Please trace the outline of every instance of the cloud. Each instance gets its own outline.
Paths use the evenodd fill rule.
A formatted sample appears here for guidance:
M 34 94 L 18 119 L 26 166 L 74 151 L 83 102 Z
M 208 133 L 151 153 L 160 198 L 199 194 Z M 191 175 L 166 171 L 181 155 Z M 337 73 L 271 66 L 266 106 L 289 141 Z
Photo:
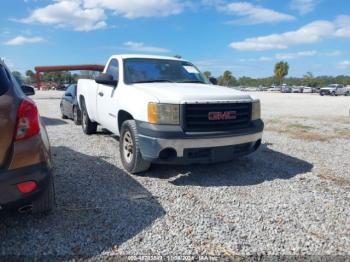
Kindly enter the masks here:
M 350 16 L 344 15 L 339 15 L 335 21 L 336 26 L 338 27 L 335 33 L 336 36 L 343 37 L 350 37 Z
M 292 53 L 284 53 L 280 54 L 280 53 L 275 55 L 275 58 L 278 59 L 294 59 L 303 57 L 307 57 L 314 56 L 318 54 L 318 52 L 314 50 L 310 50 L 312 51 L 303 51 Z
M 71 28 L 76 31 L 84 31 L 86 32 L 107 27 L 107 11 L 111 11 L 116 15 L 131 19 L 143 17 L 160 17 L 174 15 L 181 13 L 186 5 L 178 1 L 180 0 L 123 0 L 53 0 L 53 3 L 41 8 L 34 9 L 27 18 L 16 20 L 25 23 L 34 23 L 48 25 L 54 25 L 58 27 Z
M 82 8 L 82 2 L 78 0 L 58 0 L 52 4 L 45 7 L 36 9 L 31 13 L 29 17 L 19 20 L 24 23 L 36 23 L 48 25 L 55 25 L 59 27 L 65 27 L 72 28 L 76 31 L 90 31 L 107 27 L 106 26 L 106 16 L 104 10 L 100 8 Z
M 124 48 L 128 50 L 140 52 L 145 52 L 162 53 L 166 53 L 171 51 L 169 50 L 164 48 L 152 46 L 147 46 L 143 43 L 141 42 L 137 42 L 129 41 L 125 43 L 124 44 Z
M 291 9 L 298 11 L 300 15 L 304 15 L 313 11 L 320 2 L 320 0 L 292 0 L 291 5 Z
M 112 11 L 116 14 L 127 18 L 132 19 L 143 17 L 161 17 L 179 14 L 183 11 L 184 5 L 177 0 L 120 0 L 84 0 L 84 7 L 89 8 L 100 8 L 107 9 Z
M 258 59 L 258 60 L 262 62 L 271 61 L 272 59 L 272 58 L 264 56 L 263 56 Z
M 243 62 L 265 62 L 275 60 L 288 60 L 302 58 L 306 57 L 321 56 L 338 56 L 342 54 L 342 52 L 337 50 L 336 51 L 326 52 L 321 52 L 314 50 L 308 50 L 306 51 L 302 51 L 290 53 L 276 53 L 275 55 L 271 56 L 262 56 L 258 58 L 243 58 L 238 61 Z
M 228 23 L 239 24 L 245 24 L 252 25 L 254 24 L 273 23 L 288 21 L 292 21 L 296 18 L 287 14 L 282 13 L 256 5 L 246 2 L 236 2 L 234 3 L 230 3 L 223 7 L 223 10 L 228 13 L 234 15 L 240 16 L 244 18 L 231 21 Z
M 93 30 L 102 29 L 107 27 L 107 17 L 106 12 L 111 11 L 116 15 L 131 19 L 142 17 L 159 17 L 179 14 L 183 11 L 185 4 L 179 2 L 179 0 L 117 0 L 54 0 L 53 3 L 41 8 L 36 9 L 26 18 L 17 20 L 24 23 L 35 24 L 53 25 L 59 27 L 71 28 L 76 31 L 83 31 L 87 32 Z
M 36 43 L 42 42 L 45 40 L 41 37 L 32 37 L 18 36 L 14 38 L 9 40 L 4 43 L 6 45 L 12 46 L 16 46 L 20 45 Z
M 10 34 L 10 30 L 7 28 L 0 28 L 0 37 L 2 35 L 6 35 Z
M 257 51 L 277 49 L 286 49 L 291 46 L 305 44 L 309 44 L 316 43 L 328 38 L 341 37 L 349 38 L 350 25 L 345 23 L 350 16 L 340 16 L 333 22 L 324 20 L 320 20 L 312 22 L 294 31 L 290 31 L 280 34 L 273 34 L 264 36 L 249 38 L 239 42 L 232 42 L 229 46 L 234 49 L 239 50 L 253 50 Z
M 326 52 L 322 53 L 323 55 L 328 56 L 339 56 L 343 54 L 343 52 L 338 50 L 336 50 L 334 51 Z
M 338 68 L 342 69 L 346 69 L 350 68 L 350 61 L 348 60 L 344 60 L 346 61 L 343 61 L 338 64 Z

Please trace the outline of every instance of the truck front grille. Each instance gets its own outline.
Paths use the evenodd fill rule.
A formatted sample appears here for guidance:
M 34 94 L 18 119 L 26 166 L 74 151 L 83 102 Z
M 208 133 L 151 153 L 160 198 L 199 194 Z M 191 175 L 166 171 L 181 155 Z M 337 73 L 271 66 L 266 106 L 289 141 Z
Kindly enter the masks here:
M 240 129 L 248 127 L 251 121 L 251 103 L 217 103 L 215 104 L 185 104 L 183 112 L 183 127 L 186 132 L 203 132 L 222 131 Z M 210 120 L 210 114 L 219 114 L 223 115 L 228 112 L 235 117 L 229 117 L 229 119 L 224 119 L 220 118 L 215 120 Z

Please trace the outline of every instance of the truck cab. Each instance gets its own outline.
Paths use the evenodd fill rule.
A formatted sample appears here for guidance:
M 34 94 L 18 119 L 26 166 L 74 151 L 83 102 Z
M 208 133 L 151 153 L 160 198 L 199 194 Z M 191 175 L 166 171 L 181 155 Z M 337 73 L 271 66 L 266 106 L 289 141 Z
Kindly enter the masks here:
M 260 117 L 260 101 L 245 93 L 232 89 L 213 85 L 193 64 L 188 61 L 172 57 L 137 55 L 115 55 L 109 59 L 102 74 L 94 80 L 78 80 L 78 100 L 82 115 L 82 126 L 85 134 L 90 135 L 96 132 L 96 127 L 100 125 L 120 137 L 119 147 L 122 160 L 125 169 L 132 173 L 138 173 L 147 170 L 152 163 L 177 164 L 210 163 L 230 160 L 235 157 L 250 154 L 260 147 L 264 125 Z

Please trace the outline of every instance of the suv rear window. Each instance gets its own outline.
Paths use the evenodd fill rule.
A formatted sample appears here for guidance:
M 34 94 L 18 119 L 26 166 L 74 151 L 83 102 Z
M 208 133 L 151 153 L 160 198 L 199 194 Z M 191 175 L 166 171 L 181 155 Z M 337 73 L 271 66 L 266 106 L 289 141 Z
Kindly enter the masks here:
M 1 96 L 7 92 L 11 85 L 11 80 L 10 80 L 6 71 L 4 67 L 0 64 L 0 96 Z

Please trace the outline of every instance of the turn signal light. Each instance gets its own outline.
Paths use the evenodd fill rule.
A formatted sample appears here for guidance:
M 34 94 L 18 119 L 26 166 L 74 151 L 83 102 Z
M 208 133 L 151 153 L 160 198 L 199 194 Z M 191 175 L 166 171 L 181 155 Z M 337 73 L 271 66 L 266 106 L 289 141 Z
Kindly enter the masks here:
M 156 124 L 158 122 L 157 111 L 157 104 L 155 103 L 149 103 L 148 106 L 148 119 L 149 123 Z

